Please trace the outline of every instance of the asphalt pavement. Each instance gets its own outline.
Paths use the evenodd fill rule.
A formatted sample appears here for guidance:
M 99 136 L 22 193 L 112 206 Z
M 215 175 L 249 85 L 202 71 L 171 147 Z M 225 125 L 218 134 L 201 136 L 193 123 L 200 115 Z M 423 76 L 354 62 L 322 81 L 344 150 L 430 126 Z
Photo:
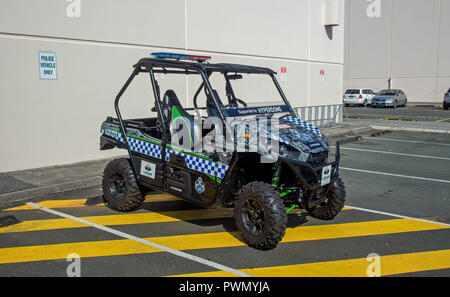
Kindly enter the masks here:
M 433 106 L 427 107 L 412 106 L 393 108 L 386 107 L 382 108 L 361 107 L 355 106 L 350 106 L 348 107 L 344 107 L 344 118 L 359 119 L 386 120 L 384 121 L 419 121 L 442 122 L 450 123 L 450 111 L 443 110 L 442 106 L 437 107 Z
M 342 149 L 340 173 L 346 186 L 347 196 L 345 209 L 332 221 L 321 221 L 310 217 L 302 211 L 289 212 L 288 227 L 283 241 L 273 250 L 261 251 L 248 247 L 242 242 L 233 222 L 231 209 L 202 209 L 167 194 L 154 193 L 147 196 L 143 208 L 131 213 L 116 213 L 101 203 L 101 188 L 94 186 L 59 192 L 59 196 L 42 196 L 28 204 L 18 202 L 0 212 L 0 217 L 14 216 L 20 223 L 0 227 L 0 276 L 67 276 L 69 255 L 80 256 L 80 276 L 232 276 L 241 275 L 264 276 L 369 276 L 369 257 L 378 256 L 381 264 L 379 274 L 385 276 L 450 276 L 450 138 L 449 134 L 395 131 L 379 133 L 370 126 L 357 126 L 346 123 L 333 132 L 332 142 L 346 136 L 363 135 L 362 141 L 344 145 Z
M 450 134 L 432 134 L 412 132 L 394 132 L 376 137 L 366 136 L 362 141 L 346 144 L 341 151 L 341 174 L 346 182 L 348 194 L 352 198 L 351 205 L 371 208 L 381 211 L 397 213 L 408 216 L 425 218 L 426 217 L 438 221 L 450 223 Z

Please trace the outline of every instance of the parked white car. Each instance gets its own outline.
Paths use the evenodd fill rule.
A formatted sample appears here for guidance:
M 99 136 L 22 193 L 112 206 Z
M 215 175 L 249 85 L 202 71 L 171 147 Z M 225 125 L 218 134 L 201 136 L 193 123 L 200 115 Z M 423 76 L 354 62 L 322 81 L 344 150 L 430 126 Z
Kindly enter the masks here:
M 371 89 L 363 88 L 361 89 L 348 89 L 345 93 L 343 97 L 343 101 L 346 107 L 347 106 L 351 104 L 366 106 L 370 105 L 375 94 Z

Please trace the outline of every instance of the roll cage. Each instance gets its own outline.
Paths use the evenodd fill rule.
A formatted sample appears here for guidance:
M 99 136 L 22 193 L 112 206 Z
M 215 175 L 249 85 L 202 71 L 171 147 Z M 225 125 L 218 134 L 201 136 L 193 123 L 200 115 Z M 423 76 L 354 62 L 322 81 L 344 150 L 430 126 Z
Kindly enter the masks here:
M 226 81 L 227 92 L 232 96 L 234 100 L 242 103 L 242 100 L 236 99 L 228 77 L 228 73 L 257 74 L 265 74 L 271 77 L 279 93 L 290 113 L 295 114 L 295 113 L 275 77 L 276 72 L 268 68 L 236 64 L 222 63 L 217 63 L 213 64 L 198 62 L 190 62 L 175 60 L 155 58 L 143 58 L 133 66 L 134 70 L 124 87 L 126 88 L 131 81 L 133 77 L 143 72 L 150 73 L 155 99 L 155 106 L 159 114 L 158 108 L 161 102 L 159 91 L 159 87 L 153 75 L 157 73 L 170 74 L 201 75 L 202 81 L 193 98 L 194 108 L 185 108 L 186 110 L 205 109 L 197 106 L 197 98 L 203 88 L 207 95 L 211 96 L 214 106 L 218 111 L 218 115 L 221 120 L 224 120 L 224 115 L 222 111 L 222 103 L 213 89 L 209 80 L 212 73 L 217 72 L 222 73 Z
M 268 68 L 258 67 L 245 65 L 221 63 L 212 64 L 201 61 L 193 62 L 182 61 L 175 59 L 149 58 L 141 58 L 133 67 L 133 71 L 115 98 L 114 106 L 116 111 L 119 128 L 122 135 L 127 135 L 125 122 L 122 117 L 119 107 L 119 102 L 122 96 L 135 77 L 141 73 L 148 73 L 150 77 L 153 93 L 155 100 L 155 107 L 153 111 L 156 111 L 158 120 L 162 123 L 161 127 L 161 146 L 165 148 L 168 141 L 168 121 L 163 112 L 163 103 L 160 96 L 160 89 L 154 74 L 160 73 L 169 74 L 200 75 L 203 80 L 194 95 L 194 108 L 184 108 L 187 110 L 202 109 L 197 106 L 196 100 L 202 89 L 205 91 L 206 95 L 211 97 L 212 103 L 218 112 L 217 115 L 222 122 L 225 129 L 229 129 L 223 110 L 222 102 L 211 85 L 209 78 L 213 72 L 217 72 L 223 74 L 226 80 L 227 96 L 230 95 L 229 102 L 234 100 L 238 102 L 233 92 L 227 76 L 231 73 L 235 75 L 241 74 L 264 74 L 270 76 L 286 106 L 287 110 L 284 110 L 294 116 L 297 116 L 286 97 L 275 76 L 276 72 Z M 130 164 L 138 183 L 157 190 L 157 188 L 142 181 L 139 175 L 135 162 L 132 157 L 133 153 L 127 137 L 123 137 L 123 141 L 130 157 Z M 284 163 L 295 163 L 299 166 L 306 168 L 313 173 L 315 182 L 313 184 L 303 181 L 308 188 L 314 189 L 320 186 L 317 183 L 319 178 L 315 172 L 317 169 L 304 162 L 280 159 Z M 232 160 L 220 186 L 215 200 L 222 195 L 232 171 L 238 160 L 237 153 L 234 151 Z M 333 175 L 337 173 L 340 156 L 340 152 L 339 148 L 342 143 L 338 142 L 336 150 L 336 160 L 327 164 L 333 165 Z M 165 160 L 165 151 L 163 148 L 161 160 Z M 165 180 L 165 171 L 163 170 L 163 180 Z M 301 173 L 295 172 L 301 178 Z

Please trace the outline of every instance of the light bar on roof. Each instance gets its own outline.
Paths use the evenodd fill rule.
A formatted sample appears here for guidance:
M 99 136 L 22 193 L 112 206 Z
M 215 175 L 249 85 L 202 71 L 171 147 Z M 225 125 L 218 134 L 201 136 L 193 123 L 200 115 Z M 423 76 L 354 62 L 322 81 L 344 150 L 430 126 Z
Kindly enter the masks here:
M 212 59 L 211 58 L 210 56 L 191 55 L 171 53 L 163 52 L 158 52 L 150 54 L 156 58 L 169 59 L 184 60 L 188 60 L 200 62 L 201 62 Z

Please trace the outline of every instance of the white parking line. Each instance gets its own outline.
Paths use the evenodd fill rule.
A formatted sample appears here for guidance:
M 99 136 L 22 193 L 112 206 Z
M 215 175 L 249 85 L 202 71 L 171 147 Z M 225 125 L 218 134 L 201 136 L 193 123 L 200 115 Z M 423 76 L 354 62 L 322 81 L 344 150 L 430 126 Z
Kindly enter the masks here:
M 445 180 L 429 178 L 412 176 L 397 174 L 381 172 L 367 170 L 357 169 L 353 168 L 339 167 L 339 169 L 351 171 L 361 172 L 366 173 L 382 175 L 392 176 L 405 178 L 422 180 L 438 182 L 445 183 L 450 183 L 450 180 Z
M 450 144 L 448 143 L 430 142 L 418 141 L 408 140 L 394 139 L 378 137 L 372 137 L 370 138 L 365 138 L 368 140 L 381 140 L 399 142 L 413 143 L 424 144 L 429 144 L 446 146 L 450 146 Z
M 363 208 L 348 205 L 344 205 L 349 208 L 366 212 L 374 213 L 384 215 L 400 218 L 405 219 L 407 219 L 419 221 L 436 224 L 450 227 L 450 224 L 423 219 L 405 216 L 391 213 L 380 211 Z
M 253 276 L 234 269 L 215 262 L 192 255 L 187 253 L 164 246 L 129 234 L 120 231 L 79 218 L 51 209 L 30 202 L 26 204 L 46 212 L 62 217 L 80 222 L 89 225 L 93 227 L 118 236 L 138 242 L 167 252 L 180 257 L 196 262 L 206 265 L 219 270 L 225 271 L 244 277 L 251 277 Z
M 384 151 L 371 150 L 354 148 L 344 147 L 339 148 L 342 150 L 364 151 L 363 152 L 379 153 L 386 154 L 398 155 L 412 157 L 426 158 L 431 159 L 446 160 L 450 160 L 450 158 L 444 157 L 431 156 L 421 155 L 410 154 L 394 152 Z

